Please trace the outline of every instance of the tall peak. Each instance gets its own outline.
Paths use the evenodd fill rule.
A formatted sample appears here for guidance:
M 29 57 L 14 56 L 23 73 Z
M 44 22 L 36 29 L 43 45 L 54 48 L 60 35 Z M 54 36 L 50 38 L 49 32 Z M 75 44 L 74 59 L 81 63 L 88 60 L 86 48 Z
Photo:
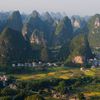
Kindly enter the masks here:
M 22 19 L 19 11 L 14 11 L 9 17 L 8 19 L 7 26 L 8 27 L 12 29 L 17 31 L 21 31 L 22 29 L 23 24 L 22 23 Z

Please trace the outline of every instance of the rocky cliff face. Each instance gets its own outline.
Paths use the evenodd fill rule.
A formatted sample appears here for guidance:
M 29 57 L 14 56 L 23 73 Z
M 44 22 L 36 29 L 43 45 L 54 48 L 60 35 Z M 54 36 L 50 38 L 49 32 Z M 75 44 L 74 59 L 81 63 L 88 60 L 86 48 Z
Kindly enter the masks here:
M 71 21 L 72 21 L 72 24 L 74 28 L 80 28 L 80 21 L 73 17 Z
M 100 28 L 100 20 L 97 16 L 94 23 L 94 25 L 95 29 Z
M 78 16 L 72 16 L 71 20 L 73 27 L 74 35 L 81 34 L 87 34 L 88 32 L 87 22 L 86 22 L 85 18 L 82 18 Z
M 44 33 L 42 32 L 37 31 L 39 30 L 34 30 L 30 38 L 30 42 L 31 44 L 35 44 L 39 45 L 46 46 L 46 40 L 44 38 Z
M 83 64 L 84 62 L 84 58 L 81 56 L 75 56 L 72 60 L 73 63 L 79 64 Z

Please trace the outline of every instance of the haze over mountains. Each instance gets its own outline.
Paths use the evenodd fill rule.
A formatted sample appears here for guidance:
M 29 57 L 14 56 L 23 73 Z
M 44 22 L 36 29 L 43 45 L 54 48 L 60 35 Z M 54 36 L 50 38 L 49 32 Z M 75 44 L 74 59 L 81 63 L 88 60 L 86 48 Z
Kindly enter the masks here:
M 21 13 L 18 11 L 14 11 L 12 14 L 8 13 L 0 13 L 0 63 L 4 65 L 4 64 L 21 63 L 36 61 L 50 62 L 61 61 L 65 62 L 66 63 L 73 62 L 75 59 L 75 57 L 80 57 L 85 58 L 84 62 L 85 61 L 93 56 L 92 54 L 95 50 L 100 48 L 100 41 L 99 43 L 100 37 L 100 15 L 98 14 L 88 17 L 72 16 L 70 19 L 68 16 L 64 16 L 59 13 L 60 14 L 51 13 L 47 12 L 43 14 L 39 14 L 37 11 L 33 11 L 30 15 L 19 14 Z

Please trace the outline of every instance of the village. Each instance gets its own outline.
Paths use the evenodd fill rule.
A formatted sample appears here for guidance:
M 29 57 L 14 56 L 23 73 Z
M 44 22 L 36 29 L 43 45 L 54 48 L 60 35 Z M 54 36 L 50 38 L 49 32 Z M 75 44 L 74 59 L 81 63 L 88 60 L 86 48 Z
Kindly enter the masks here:
M 91 64 L 91 67 L 100 67 L 100 54 L 96 54 L 95 58 L 94 59 L 90 59 L 89 58 L 88 63 Z
M 12 64 L 12 67 L 35 67 L 33 68 L 38 67 L 46 67 L 44 66 L 48 67 L 52 66 L 56 67 L 60 64 L 56 63 L 51 63 L 49 62 L 45 63 L 40 61 L 38 62 L 26 63 L 22 63 Z
M 35 62 L 34 61 L 31 63 L 20 63 L 14 64 L 13 62 L 12 67 L 12 68 L 23 67 L 31 68 L 35 69 L 39 71 L 41 70 L 46 72 L 46 70 L 47 72 L 49 68 L 57 68 L 61 66 L 61 67 L 65 67 L 67 66 L 63 64 L 65 63 L 54 62 L 56 63 L 52 62 L 54 63 L 48 62 L 41 62 L 43 61 Z M 84 66 L 81 66 L 79 67 L 75 69 L 82 74 L 84 73 L 84 75 L 89 75 L 88 73 L 92 74 L 91 73 L 91 70 L 94 69 L 98 70 L 98 69 L 100 66 L 100 54 L 96 55 L 93 59 L 88 59 L 88 61 L 87 61 L 90 66 L 89 68 Z M 0 87 L 4 88 L 6 87 L 10 87 L 8 88 L 16 90 L 18 88 L 16 84 L 17 83 L 17 79 L 13 80 L 14 79 L 10 79 L 8 74 L 4 73 L 2 74 L 1 72 L 0 77 Z M 70 74 L 69 76 L 72 77 L 76 77 L 73 75 L 78 75 L 74 73 L 76 72 L 75 71 L 71 72 L 66 70 L 63 71 L 49 72 L 48 72 L 45 77 L 48 76 L 46 77 L 50 77 L 47 75 L 51 75 L 51 77 L 54 73 L 55 75 L 57 74 L 58 76 L 57 72 L 63 76 L 63 74 L 65 78 L 67 74 L 68 75 L 68 73 L 69 72 L 70 72 L 69 75 Z M 59 92 L 53 88 L 52 90 L 51 88 L 51 91 L 52 97 L 58 99 L 63 98 L 67 98 L 70 96 L 67 94 L 63 95 L 59 94 L 61 93 Z M 80 56 L 76 56 L 74 60 L 74 63 L 77 63 L 82 64 L 82 58 Z M 29 76 L 32 78 L 32 77 L 34 78 L 34 75 Z M 39 74 L 35 75 L 38 79 L 38 75 Z M 13 81 L 8 81 L 11 80 Z M 46 91 L 48 92 L 47 89 Z
M 55 67 L 60 66 L 65 64 L 61 62 L 52 62 L 54 63 L 50 62 L 43 62 L 41 61 L 37 62 L 33 61 L 32 63 L 26 63 L 28 62 L 24 63 L 20 63 L 14 64 L 13 62 L 12 67 L 35 67 L 33 68 L 38 67 Z M 93 67 L 99 67 L 100 65 L 100 54 L 97 54 L 94 58 L 90 59 L 87 60 L 88 64 L 90 64 L 92 68 Z M 73 63 L 79 64 L 83 64 L 83 60 L 81 56 L 76 56 L 74 59 Z

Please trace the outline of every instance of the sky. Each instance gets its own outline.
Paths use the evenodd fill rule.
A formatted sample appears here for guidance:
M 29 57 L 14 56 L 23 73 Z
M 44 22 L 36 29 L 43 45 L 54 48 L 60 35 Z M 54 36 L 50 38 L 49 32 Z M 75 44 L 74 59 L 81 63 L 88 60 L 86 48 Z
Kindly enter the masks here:
M 59 12 L 63 13 L 64 12 L 68 15 L 92 15 L 98 13 L 100 13 L 100 0 L 0 0 L 0 11 L 11 11 L 18 10 L 25 13 L 30 13 L 34 10 L 36 10 L 40 12 L 40 13 L 43 12 L 48 11 Z

